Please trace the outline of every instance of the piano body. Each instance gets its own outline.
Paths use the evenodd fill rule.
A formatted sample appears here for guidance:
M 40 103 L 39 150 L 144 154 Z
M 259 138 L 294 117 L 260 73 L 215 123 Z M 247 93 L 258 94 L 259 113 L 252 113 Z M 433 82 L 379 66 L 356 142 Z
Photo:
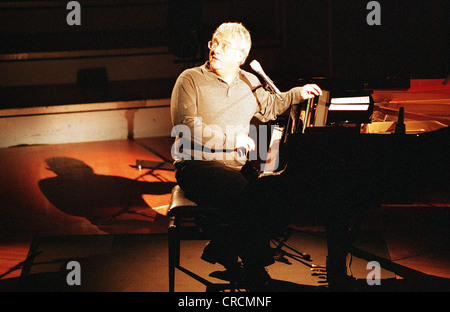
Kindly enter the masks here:
M 367 209 L 383 205 L 412 204 L 437 200 L 434 204 L 449 206 L 450 202 L 450 85 L 444 85 L 442 80 L 424 80 L 408 82 L 409 86 L 399 89 L 377 90 L 366 83 L 356 87 L 351 83 L 319 80 L 315 81 L 324 91 L 322 96 L 292 108 L 281 141 L 279 157 L 280 169 L 290 176 L 293 183 L 311 195 L 302 205 L 316 211 L 322 217 L 326 227 L 328 252 L 327 265 L 327 276 L 329 285 L 339 287 L 347 281 L 346 257 L 351 247 L 352 233 L 352 221 L 356 215 L 363 215 Z

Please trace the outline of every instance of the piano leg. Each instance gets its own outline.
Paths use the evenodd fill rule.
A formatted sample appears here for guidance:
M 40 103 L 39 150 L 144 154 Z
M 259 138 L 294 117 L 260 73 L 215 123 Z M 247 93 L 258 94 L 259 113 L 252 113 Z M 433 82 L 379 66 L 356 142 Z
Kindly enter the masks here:
M 347 274 L 347 256 L 350 250 L 351 242 L 350 235 L 347 222 L 346 222 L 345 218 L 330 218 L 326 223 L 327 251 L 328 249 L 327 264 L 327 279 L 330 290 L 339 291 L 349 290 L 350 285 L 349 284 L 350 278 Z

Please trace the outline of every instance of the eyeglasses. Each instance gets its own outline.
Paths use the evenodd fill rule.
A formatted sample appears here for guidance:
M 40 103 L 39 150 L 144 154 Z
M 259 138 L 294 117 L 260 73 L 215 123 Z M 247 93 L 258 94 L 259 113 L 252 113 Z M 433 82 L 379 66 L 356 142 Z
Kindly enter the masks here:
M 218 47 L 220 47 L 224 53 L 228 52 L 230 50 L 234 50 L 243 51 L 243 49 L 237 48 L 232 46 L 230 43 L 226 42 L 220 42 L 217 40 L 213 40 L 215 41 L 209 41 L 208 44 L 208 48 L 211 50 L 215 49 Z

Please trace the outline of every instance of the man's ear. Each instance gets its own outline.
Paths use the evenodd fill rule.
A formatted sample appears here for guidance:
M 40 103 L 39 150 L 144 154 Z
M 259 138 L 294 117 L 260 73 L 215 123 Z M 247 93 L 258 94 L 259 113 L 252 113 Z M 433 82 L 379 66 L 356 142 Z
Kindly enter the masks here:
M 241 66 L 245 63 L 247 56 L 244 52 L 241 52 L 241 59 L 240 64 Z

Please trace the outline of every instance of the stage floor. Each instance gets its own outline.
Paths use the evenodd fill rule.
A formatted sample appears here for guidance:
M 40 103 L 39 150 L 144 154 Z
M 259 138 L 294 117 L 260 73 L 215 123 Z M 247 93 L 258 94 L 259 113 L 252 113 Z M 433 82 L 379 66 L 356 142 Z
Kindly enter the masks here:
M 55 282 L 68 259 L 77 258 L 86 270 L 83 287 L 71 288 L 71 291 L 168 291 L 167 252 L 167 236 L 168 218 L 165 213 L 175 181 L 173 169 L 163 168 L 138 168 L 135 161 L 142 160 L 170 164 L 171 137 L 15 147 L 0 149 L 0 195 L 0 291 L 41 290 L 61 290 L 61 285 Z M 392 281 L 408 281 L 412 278 L 441 282 L 450 280 L 450 213 L 449 206 L 421 204 L 413 206 L 389 206 L 370 211 L 363 224 L 363 233 L 375 233 L 359 241 L 361 249 L 386 260 L 390 270 L 382 270 L 384 285 L 392 285 Z M 199 257 L 206 241 L 191 242 L 183 242 L 182 263 L 186 263 L 186 268 L 201 277 L 199 281 L 180 271 L 176 275 L 176 291 L 211 291 L 211 285 L 224 282 L 210 276 L 211 272 L 221 270 L 221 266 L 204 263 Z M 318 275 L 311 275 L 310 264 L 291 259 L 289 263 L 277 262 L 267 269 L 276 282 L 273 291 L 299 291 L 324 287 L 323 279 Z M 326 257 L 323 226 L 307 220 L 300 220 L 292 225 L 295 230 L 291 243 L 295 247 L 311 254 L 314 264 L 325 265 Z M 362 281 L 368 275 L 366 253 L 351 257 L 351 275 Z M 424 283 L 423 290 L 429 290 L 431 284 Z M 387 287 L 383 290 L 400 290 L 395 287 Z

